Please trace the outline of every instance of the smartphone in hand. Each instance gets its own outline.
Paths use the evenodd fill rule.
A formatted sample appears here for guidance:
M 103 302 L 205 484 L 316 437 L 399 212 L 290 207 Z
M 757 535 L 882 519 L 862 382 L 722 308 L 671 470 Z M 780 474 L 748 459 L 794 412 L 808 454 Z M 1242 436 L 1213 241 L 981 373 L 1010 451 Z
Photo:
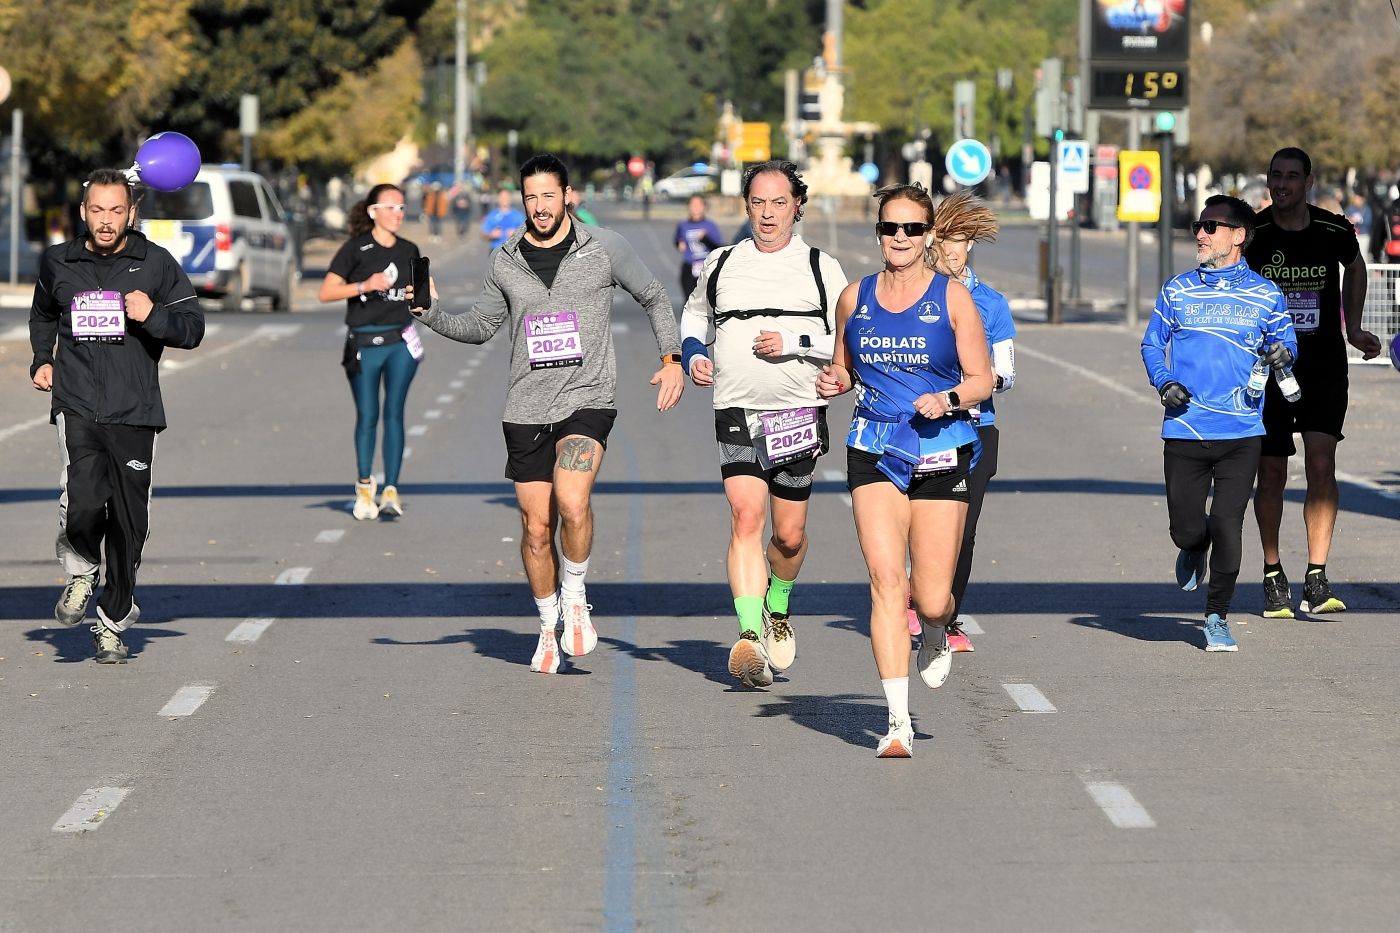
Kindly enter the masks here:
M 413 290 L 413 297 L 409 305 L 415 308 L 426 309 L 431 306 L 430 265 L 428 257 L 420 257 L 412 260 L 411 267 L 411 282 Z

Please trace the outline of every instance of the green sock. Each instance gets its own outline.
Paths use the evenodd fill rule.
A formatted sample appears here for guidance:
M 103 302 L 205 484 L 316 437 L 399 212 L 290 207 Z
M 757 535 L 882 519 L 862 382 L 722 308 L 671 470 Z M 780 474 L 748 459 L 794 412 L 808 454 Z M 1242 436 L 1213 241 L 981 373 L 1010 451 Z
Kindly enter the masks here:
M 769 611 L 785 614 L 789 612 L 789 596 L 796 582 L 782 580 L 775 575 L 770 574 L 769 586 L 766 599 Z
M 733 601 L 739 620 L 741 631 L 750 631 L 761 637 L 762 633 L 762 615 L 763 599 L 759 597 L 736 597 Z

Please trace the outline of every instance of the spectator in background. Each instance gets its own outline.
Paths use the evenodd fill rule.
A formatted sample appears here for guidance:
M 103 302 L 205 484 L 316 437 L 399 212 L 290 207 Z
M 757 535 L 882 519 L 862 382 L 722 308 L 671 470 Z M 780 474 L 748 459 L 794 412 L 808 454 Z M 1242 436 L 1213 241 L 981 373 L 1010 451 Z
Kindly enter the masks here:
M 447 215 L 449 208 L 449 199 L 447 193 L 440 182 L 434 182 L 429 187 L 424 196 L 424 212 L 428 220 L 430 242 L 441 242 L 442 222 Z
M 497 207 L 487 214 L 482 223 L 482 234 L 489 242 L 492 250 L 498 249 L 502 245 L 517 231 L 523 227 L 525 222 L 524 214 L 513 205 L 512 191 L 503 187 L 497 193 Z
M 565 201 L 570 211 L 579 222 L 592 226 L 598 226 L 597 218 L 583 203 L 581 197 L 576 190 L 571 187 L 566 190 Z
M 454 186 L 450 193 L 450 205 L 455 224 L 456 234 L 459 239 L 463 238 L 467 235 L 472 208 L 472 196 L 469 186 L 464 183 Z

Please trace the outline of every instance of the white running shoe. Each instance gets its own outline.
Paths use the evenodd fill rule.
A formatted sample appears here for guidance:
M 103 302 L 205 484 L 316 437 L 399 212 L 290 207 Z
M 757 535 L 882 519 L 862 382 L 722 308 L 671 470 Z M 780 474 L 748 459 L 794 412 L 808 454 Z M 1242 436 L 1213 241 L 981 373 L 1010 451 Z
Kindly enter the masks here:
M 378 508 L 381 517 L 399 518 L 403 516 L 403 508 L 395 486 L 386 486 L 382 491 Z
M 575 656 L 582 656 L 591 653 L 596 647 L 598 639 L 596 630 L 591 621 L 590 613 L 592 606 L 581 599 L 561 597 L 560 603 L 563 622 L 563 634 L 560 644 L 565 653 Z
M 744 630 L 731 650 L 728 668 L 730 673 L 746 686 L 753 688 L 762 688 L 770 686 L 773 681 L 772 670 L 758 635 L 750 631 Z
M 537 647 L 531 661 L 530 670 L 534 672 L 553 674 L 558 672 L 560 665 L 560 659 L 559 648 L 554 628 L 541 628 Z
M 903 758 L 907 759 L 912 757 L 913 728 L 910 719 L 899 723 L 892 716 L 889 721 L 889 732 L 880 741 L 877 748 L 877 758 Z
M 355 498 L 352 510 L 353 517 L 357 520 L 372 520 L 377 518 L 379 514 L 379 507 L 375 502 L 376 481 L 371 479 L 365 483 L 357 481 L 355 488 Z
M 943 685 L 950 673 L 952 661 L 952 652 L 948 640 L 946 627 L 939 625 L 931 625 L 925 633 L 917 657 L 917 666 L 922 679 L 928 687 L 935 689 Z
M 786 671 L 794 663 L 797 650 L 795 634 L 788 614 L 769 611 L 765 600 L 762 617 L 762 644 L 772 670 L 779 672 Z
M 55 619 L 61 624 L 68 626 L 76 625 L 84 619 L 89 600 L 95 588 L 97 577 L 96 571 L 89 574 L 75 575 L 70 576 L 55 607 Z

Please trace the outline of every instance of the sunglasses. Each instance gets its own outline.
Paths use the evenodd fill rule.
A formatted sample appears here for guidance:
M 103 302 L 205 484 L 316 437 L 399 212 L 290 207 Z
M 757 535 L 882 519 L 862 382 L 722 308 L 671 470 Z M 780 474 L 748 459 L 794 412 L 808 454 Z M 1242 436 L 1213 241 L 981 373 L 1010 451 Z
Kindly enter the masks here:
M 1224 227 L 1232 229 L 1240 229 L 1242 225 L 1216 220 L 1193 221 L 1191 228 L 1193 235 L 1199 234 L 1203 229 L 1207 235 L 1214 235 L 1217 231 L 1217 227 Z
M 405 209 L 405 204 L 376 203 L 378 204 L 368 205 L 371 210 L 379 209 L 402 213 Z
M 901 223 L 881 221 L 874 225 L 879 236 L 895 237 L 901 228 L 906 237 L 912 239 L 925 234 L 931 228 L 931 224 L 920 222 L 911 222 Z

